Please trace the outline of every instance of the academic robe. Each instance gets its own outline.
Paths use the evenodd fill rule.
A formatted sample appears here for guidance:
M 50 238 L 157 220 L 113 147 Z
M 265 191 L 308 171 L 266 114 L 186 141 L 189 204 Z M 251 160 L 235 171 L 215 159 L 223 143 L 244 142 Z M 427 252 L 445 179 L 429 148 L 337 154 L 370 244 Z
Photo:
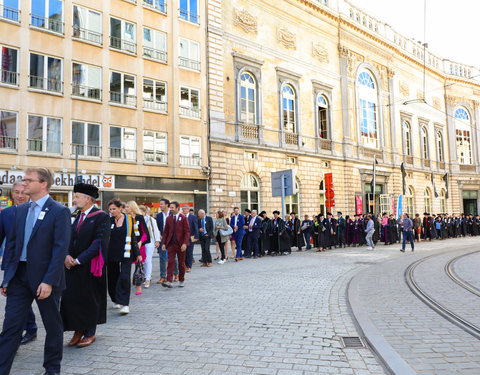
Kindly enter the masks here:
M 270 220 L 267 216 L 262 222 L 261 235 L 260 234 L 259 244 L 260 254 L 264 256 L 266 252 L 270 252 L 271 248 L 270 241 L 270 237 L 268 233 L 268 229 Z
M 336 235 L 337 227 L 337 223 L 335 219 L 331 218 L 332 219 L 325 218 L 323 222 L 325 228 L 324 235 L 324 248 L 331 248 L 331 247 L 336 245 L 336 241 L 337 233 Z
M 297 248 L 300 249 L 305 246 L 305 241 L 302 233 L 300 227 L 301 229 L 301 222 L 298 218 L 294 218 L 296 219 L 292 222 L 292 246 Z

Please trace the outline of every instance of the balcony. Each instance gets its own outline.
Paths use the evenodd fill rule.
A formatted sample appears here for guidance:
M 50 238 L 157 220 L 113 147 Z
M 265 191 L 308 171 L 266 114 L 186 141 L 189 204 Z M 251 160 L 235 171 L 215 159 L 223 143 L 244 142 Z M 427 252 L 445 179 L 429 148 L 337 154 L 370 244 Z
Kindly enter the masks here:
M 37 15 L 31 14 L 31 26 L 38 28 L 44 29 L 58 34 L 62 34 L 63 36 L 64 30 L 64 24 L 63 22 L 56 19 L 49 18 Z
M 199 15 L 196 13 L 190 12 L 184 9 L 180 9 L 179 12 L 179 18 L 186 21 L 196 24 L 200 23 L 199 22 Z
M 0 70 L 0 81 L 1 83 L 10 85 L 19 86 L 19 73 L 17 72 L 8 71 L 4 70 Z
M 441 170 L 445 170 L 445 162 L 437 162 L 437 168 Z
M 18 138 L 14 137 L 2 136 L 0 136 L 0 149 L 5 150 L 17 150 L 17 146 Z
M 406 163 L 410 165 L 413 165 L 413 157 L 409 155 L 407 155 L 406 158 Z
M 72 96 L 97 100 L 101 100 L 102 98 L 102 90 L 99 88 L 91 87 L 83 85 L 73 84 L 72 87 Z
M 92 145 L 76 144 L 71 144 L 72 148 L 71 153 L 72 155 L 76 155 L 77 149 L 78 147 L 78 154 L 79 156 L 83 156 L 99 158 L 101 157 L 101 146 Z
M 29 87 L 35 89 L 50 92 L 63 94 L 63 82 L 56 79 L 34 76 L 30 76 L 30 83 Z
M 143 56 L 147 58 L 151 59 L 165 63 L 167 62 L 167 52 L 162 50 L 159 50 L 144 46 L 143 49 Z
M 200 167 L 201 165 L 201 157 L 196 155 L 192 155 L 194 156 L 180 156 L 180 166 L 185 167 Z
M 475 165 L 470 165 L 460 164 L 460 172 L 463 172 L 472 173 L 476 172 L 476 168 Z
M 182 116 L 198 119 L 202 118 L 201 117 L 201 112 L 199 108 L 194 108 L 190 107 L 180 106 L 179 109 L 180 115 Z
M 62 152 L 62 142 L 58 142 L 39 139 L 27 139 L 28 147 L 28 151 L 39 152 L 45 152 L 50 153 L 61 154 Z
M 289 145 L 293 145 L 297 146 L 298 144 L 298 134 L 294 133 L 284 133 L 284 140 L 285 144 Z
M 332 149 L 332 141 L 328 139 L 320 138 L 319 139 L 319 148 L 320 150 L 331 151 Z
M 110 36 L 110 46 L 111 48 L 123 51 L 134 54 L 136 54 L 136 43 L 119 38 L 118 37 Z
M 143 102 L 143 108 L 149 110 L 157 111 L 167 113 L 167 102 L 163 102 L 150 99 L 145 99 L 144 97 Z
M 143 0 L 143 5 L 147 8 L 166 14 L 167 12 L 167 5 L 165 1 L 166 0 Z
M 135 95 L 123 94 L 125 93 L 117 92 L 112 92 L 111 90 L 110 95 L 110 102 L 112 103 L 116 103 L 135 107 L 137 102 L 137 99 Z
M 131 161 L 135 161 L 136 159 L 136 150 L 127 150 L 122 148 L 118 148 L 110 147 L 110 157 L 116 159 L 122 159 Z
M 161 152 L 157 152 L 149 150 L 144 150 L 144 161 L 147 162 L 153 162 L 163 164 L 167 164 L 168 162 L 168 155 L 165 153 Z
M 241 134 L 242 138 L 247 139 L 253 139 L 258 140 L 259 134 L 259 126 L 254 124 L 250 124 L 242 123 L 240 124 L 241 128 Z
M 82 28 L 76 25 L 73 25 L 73 32 L 72 37 L 77 39 L 82 40 L 99 45 L 103 44 L 102 40 L 103 36 L 102 33 L 97 32 L 90 30 Z
M 18 23 L 20 23 L 20 10 L 15 8 L 10 7 L 3 5 L 0 4 L 0 21 L 1 19 Z
M 179 57 L 179 66 L 184 68 L 189 69 L 196 71 L 200 71 L 200 62 L 196 60 L 191 59 L 180 56 Z

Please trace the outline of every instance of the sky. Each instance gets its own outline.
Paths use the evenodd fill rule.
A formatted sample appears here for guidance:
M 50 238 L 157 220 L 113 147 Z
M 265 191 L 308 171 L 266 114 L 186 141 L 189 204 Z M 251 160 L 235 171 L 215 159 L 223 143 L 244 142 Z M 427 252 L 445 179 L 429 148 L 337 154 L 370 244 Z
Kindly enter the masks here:
M 480 67 L 480 50 L 477 39 L 480 33 L 480 0 L 426 0 L 426 41 L 429 46 L 429 50 L 438 57 L 473 66 Z M 424 0 L 350 0 L 351 3 L 377 19 L 390 25 L 393 29 L 408 38 L 413 38 L 418 41 L 424 41 Z

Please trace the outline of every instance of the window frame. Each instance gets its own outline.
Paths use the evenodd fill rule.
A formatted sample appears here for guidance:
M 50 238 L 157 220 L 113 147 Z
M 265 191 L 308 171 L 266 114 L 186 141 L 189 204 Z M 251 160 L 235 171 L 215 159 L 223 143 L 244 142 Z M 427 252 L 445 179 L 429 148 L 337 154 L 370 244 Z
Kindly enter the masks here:
M 179 37 L 178 44 L 179 52 L 178 56 L 179 60 L 179 66 L 180 68 L 196 72 L 200 72 L 201 68 L 200 46 L 199 42 L 183 37 Z M 187 52 L 188 56 L 181 56 L 182 50 L 182 43 L 187 46 Z M 192 45 L 196 45 L 196 56 L 193 56 L 192 49 Z
M 179 138 L 180 148 L 179 146 L 180 167 L 195 168 L 195 167 L 200 168 L 202 159 L 202 139 L 200 136 L 188 135 L 180 135 Z M 182 140 L 188 139 L 189 143 L 188 145 L 189 149 L 189 154 L 187 155 L 183 153 L 182 146 Z M 199 147 L 199 154 L 193 153 L 192 150 L 192 141 L 198 141 Z
M 179 107 L 180 117 L 184 117 L 193 119 L 197 120 L 201 120 L 201 91 L 198 89 L 183 85 L 179 85 Z M 182 105 L 182 89 L 188 90 L 189 95 L 189 100 L 190 106 L 186 106 Z M 198 96 L 198 108 L 194 108 L 191 104 L 192 104 L 192 91 L 196 91 Z
M 34 14 L 32 11 L 33 9 L 32 2 L 36 0 L 30 0 L 30 11 L 31 9 L 30 18 L 30 27 L 35 29 L 53 33 L 59 35 L 64 35 L 65 30 L 64 26 L 65 18 L 65 2 L 62 0 L 57 0 L 61 5 L 62 9 L 61 14 L 61 21 L 56 20 L 49 17 L 50 9 L 50 0 L 44 0 L 45 2 L 44 15 Z M 35 24 L 42 20 L 48 22 L 48 26 L 43 26 Z M 52 28 L 51 23 L 53 20 L 53 24 L 57 24 L 57 27 L 60 26 L 60 30 L 56 30 Z
M 295 87 L 289 82 L 283 82 L 281 86 L 280 98 L 281 104 L 281 123 L 282 131 L 286 133 L 294 134 L 298 134 L 297 117 L 297 95 Z M 293 102 L 292 103 L 293 110 L 286 110 L 291 113 L 291 115 L 293 122 L 288 121 L 290 116 L 287 116 L 287 124 L 292 124 L 292 130 L 288 130 L 288 129 L 285 125 L 285 100 Z M 291 93 L 288 93 L 287 97 L 285 97 L 285 92 L 284 90 L 288 87 L 291 91 Z
M 407 156 L 413 156 L 412 143 L 412 136 L 411 138 L 412 129 L 411 125 L 409 121 L 403 118 L 402 123 L 402 129 L 404 144 L 404 155 Z
M 437 152 L 438 162 L 443 163 L 445 162 L 444 145 L 443 139 L 443 135 L 441 131 L 437 129 L 436 134 L 436 138 Z
M 199 17 L 200 19 L 199 10 L 199 2 L 198 0 L 185 0 L 187 3 L 187 9 L 183 9 L 182 6 L 182 0 L 180 0 L 179 3 L 179 19 L 186 22 L 196 25 L 199 25 Z M 196 7 L 197 11 L 198 12 L 194 13 L 191 11 L 191 3 L 193 1 L 197 2 L 196 3 Z
M 158 61 L 163 63 L 167 63 L 168 53 L 167 55 L 168 43 L 168 38 L 167 33 L 145 26 L 142 26 L 142 56 L 147 59 L 150 59 L 154 61 Z M 152 42 L 152 46 L 147 46 L 145 42 L 146 41 L 145 36 L 145 30 L 149 30 L 151 32 Z M 163 38 L 164 49 L 157 49 L 156 46 L 159 38 Z M 155 54 L 157 56 L 151 56 Z
M 150 130 L 145 129 L 143 132 L 143 158 L 144 162 L 148 163 L 163 164 L 168 164 L 168 132 L 161 132 Z M 165 140 L 165 150 L 157 150 L 157 145 L 156 140 L 158 135 L 164 136 Z M 150 133 L 153 137 L 153 149 L 151 150 L 146 148 L 145 143 L 146 145 L 145 137 L 148 135 L 145 133 Z M 153 160 L 147 160 L 146 151 L 152 152 L 153 156 Z M 157 157 L 160 157 L 160 160 L 157 160 Z
M 324 93 L 320 92 L 316 96 L 315 108 L 316 108 L 317 121 L 316 137 L 317 137 L 323 140 L 331 140 L 330 127 L 330 103 L 328 97 Z M 322 136 L 322 127 L 323 129 L 322 122 L 324 125 L 326 136 Z M 324 103 L 323 106 L 320 105 L 319 100 L 323 99 Z M 324 118 L 323 120 L 321 114 L 322 110 L 324 113 Z
M 376 149 L 382 146 L 380 130 L 381 118 L 379 91 L 380 87 L 375 75 L 371 69 L 365 67 L 358 70 L 356 78 L 356 92 L 358 103 L 357 116 L 359 135 L 359 141 L 364 147 Z M 366 74 L 369 78 L 373 87 L 369 87 L 360 81 L 362 74 Z M 373 127 L 374 133 L 370 132 L 371 124 L 369 116 L 372 106 L 373 104 Z M 375 133 L 374 137 L 370 136 Z M 365 105 L 362 104 L 363 101 Z
M 3 70 L 1 64 L 0 67 L 0 84 L 5 85 L 19 87 L 20 79 L 20 49 L 1 43 L 0 44 L 0 49 L 2 53 L 0 56 L 0 63 L 2 62 L 3 58 L 3 50 L 4 48 L 10 50 L 16 51 L 16 71 Z
M 81 154 L 79 150 L 79 156 L 84 157 L 93 158 L 97 159 L 102 157 L 102 124 L 100 123 L 85 121 L 75 120 L 71 120 L 71 135 L 72 155 L 76 155 L 76 146 L 83 147 L 83 151 Z M 73 142 L 74 123 L 83 124 L 83 135 L 84 139 L 83 144 L 78 144 Z M 99 134 L 98 145 L 89 145 L 89 125 L 97 126 L 99 131 L 98 134 Z M 93 149 L 98 151 L 96 155 L 91 155 L 89 151 L 91 146 Z
M 72 97 L 77 98 L 93 100 L 97 101 L 101 101 L 102 99 L 103 70 L 102 67 L 92 65 L 77 61 L 72 61 L 72 73 L 71 77 L 72 93 Z M 87 85 L 76 84 L 74 71 L 75 73 L 74 64 L 87 67 L 86 72 L 86 79 Z M 95 69 L 99 70 L 100 76 L 99 87 L 90 86 L 90 82 L 89 78 L 90 74 L 90 69 Z M 82 95 L 79 93 L 82 88 L 85 90 L 86 95 Z M 79 91 L 75 92 L 77 85 Z M 94 90 L 98 90 L 98 94 L 96 95 L 96 91 Z
M 240 206 L 243 213 L 246 208 L 251 209 L 256 209 L 258 213 L 261 206 L 261 183 L 259 178 L 255 174 L 248 172 L 243 175 L 240 184 Z M 257 194 L 257 201 L 256 203 L 252 201 L 252 192 Z M 242 192 L 246 192 L 247 197 L 246 203 L 242 198 Z M 257 186 L 256 187 L 251 184 L 252 179 L 256 181 Z M 251 205 L 256 205 L 256 208 Z
M 9 151 L 18 151 L 18 142 L 19 120 L 19 112 L 17 111 L 6 110 L 0 109 L 0 124 L 1 126 L 4 118 L 3 113 L 15 114 L 15 136 L 13 137 L 8 134 L 6 135 L 0 135 L 0 149 L 2 152 Z M 5 125 L 5 129 L 9 129 L 6 127 Z M 9 116 L 4 116 L 7 117 Z M 2 133 L 3 134 L 3 130 Z
M 424 191 L 424 212 L 431 213 L 431 207 L 432 209 L 431 202 L 432 204 L 431 197 L 432 199 L 432 194 L 429 188 L 427 186 Z
M 167 14 L 167 4 L 166 0 L 143 0 L 143 6 L 148 9 L 158 12 L 165 15 Z M 157 8 L 156 4 L 161 4 L 161 6 Z
M 126 73 L 114 70 L 110 70 L 109 79 L 109 103 L 114 105 L 118 105 L 130 107 L 135 107 L 136 109 L 137 103 L 137 92 L 138 88 L 137 81 L 137 76 L 133 74 Z M 125 87 L 125 76 L 134 77 L 134 95 L 124 93 Z M 113 91 L 111 90 L 112 80 L 112 74 L 121 74 L 120 87 L 120 92 Z M 120 101 L 116 101 L 112 99 L 112 93 L 116 94 L 120 94 Z M 133 99 L 131 103 L 128 103 L 128 98 Z M 143 89 L 142 92 L 143 95 Z
M 103 44 L 103 14 L 101 11 L 93 9 L 80 5 L 76 4 L 72 4 L 72 39 L 100 46 L 104 45 Z M 75 21 L 75 8 L 81 9 L 85 10 L 87 15 L 85 21 L 85 27 L 82 27 L 82 25 L 78 26 L 74 23 Z M 100 16 L 100 31 L 94 30 L 90 28 L 91 17 L 90 16 L 91 12 Z M 79 35 L 74 35 L 78 31 Z M 85 33 L 84 37 L 80 34 Z
M 27 149 L 28 153 L 45 153 L 53 155 L 63 155 L 63 118 L 50 116 L 40 115 L 36 114 L 28 113 L 27 118 Z M 30 117 L 38 117 L 42 119 L 42 139 L 30 138 Z M 60 142 L 55 142 L 48 139 L 48 119 L 59 120 L 60 130 L 60 137 L 59 135 Z M 59 143 L 59 151 L 57 152 L 48 150 L 48 143 L 50 142 Z M 40 142 L 41 150 L 37 150 L 36 142 Z M 32 143 L 35 145 L 34 149 L 29 148 Z
M 3 9 L 3 11 L 7 11 L 7 16 L 4 15 L 4 12 L 1 12 L 0 16 L 0 20 L 4 20 L 8 22 L 12 22 L 16 24 L 20 24 L 21 22 L 21 1 L 23 0 L 17 0 L 17 6 L 16 8 L 3 5 L 0 5 Z M 8 17 L 9 12 L 11 15 L 11 17 Z
M 109 141 L 110 159 L 120 159 L 130 161 L 136 161 L 137 159 L 138 141 L 137 136 L 137 130 L 136 128 L 113 125 L 109 125 Z M 112 147 L 112 138 L 111 129 L 113 128 L 117 128 L 121 129 L 121 148 Z M 125 146 L 125 130 L 132 130 L 134 135 L 134 139 L 135 149 L 127 149 Z M 118 156 L 112 156 L 112 152 L 115 148 L 115 150 L 120 150 L 121 156 L 117 157 Z M 127 157 L 127 151 L 131 153 L 136 157 L 132 158 Z
M 421 124 L 420 127 L 420 137 L 421 151 L 421 155 L 423 160 L 430 160 L 429 140 L 428 129 L 426 124 Z
M 239 113 L 239 122 L 249 125 L 257 125 L 258 104 L 257 93 L 257 82 L 255 76 L 250 71 L 246 70 L 241 72 L 239 78 Z M 251 114 L 249 110 L 249 105 L 252 101 L 249 98 L 249 90 L 253 90 L 253 105 L 254 109 L 253 116 L 253 122 L 249 121 L 249 117 Z M 244 80 L 241 78 L 245 75 L 247 75 L 253 80 L 253 84 L 243 84 Z M 242 111 L 242 104 L 245 100 L 245 106 L 246 112 Z M 244 99 L 242 90 L 244 88 L 246 94 Z
M 46 93 L 57 95 L 63 95 L 64 91 L 64 59 L 50 55 L 38 53 L 30 51 L 29 54 L 29 90 L 37 90 Z M 31 74 L 32 70 L 32 65 L 31 63 L 32 55 L 42 56 L 44 60 L 43 63 L 43 76 L 34 76 Z M 48 59 L 55 59 L 60 61 L 60 81 L 49 77 L 49 66 Z M 54 90 L 49 89 L 49 84 L 50 80 L 54 80 L 56 84 L 60 83 L 60 91 L 54 89 Z M 41 88 L 32 83 L 33 82 L 37 83 L 41 80 L 42 81 Z M 35 77 L 34 81 L 32 81 L 32 77 Z
M 456 155 L 458 163 L 462 165 L 473 165 L 473 150 L 472 143 L 473 139 L 472 134 L 472 124 L 470 112 L 463 106 L 457 106 L 454 112 L 455 126 Z M 467 118 L 456 116 L 462 110 Z M 464 120 L 468 120 L 467 124 Z M 465 153 L 467 154 L 465 157 Z
M 125 53 L 136 55 L 137 53 L 137 24 L 133 22 L 128 21 L 121 18 L 114 17 L 110 15 L 109 19 L 109 23 L 110 39 L 109 48 L 117 51 L 121 51 Z M 121 37 L 113 36 L 112 33 L 112 20 L 120 21 Z M 131 24 L 133 27 L 133 34 L 134 40 L 129 40 L 124 37 L 130 34 L 126 32 L 126 24 Z M 118 46 L 118 41 L 120 43 Z M 142 39 L 143 42 L 143 36 Z
M 146 77 L 143 77 L 142 92 L 143 109 L 149 111 L 164 113 L 168 113 L 168 86 L 167 82 L 161 81 Z M 153 94 L 153 99 L 150 100 L 145 97 L 145 88 L 146 84 L 145 81 L 149 81 L 152 82 Z M 163 85 L 165 94 L 165 101 L 156 101 L 156 91 L 159 86 L 158 84 Z M 152 103 L 147 105 L 146 103 Z
M 404 211 L 410 215 L 412 218 L 415 213 L 415 195 L 413 187 L 409 186 L 408 185 L 405 196 L 406 211 Z

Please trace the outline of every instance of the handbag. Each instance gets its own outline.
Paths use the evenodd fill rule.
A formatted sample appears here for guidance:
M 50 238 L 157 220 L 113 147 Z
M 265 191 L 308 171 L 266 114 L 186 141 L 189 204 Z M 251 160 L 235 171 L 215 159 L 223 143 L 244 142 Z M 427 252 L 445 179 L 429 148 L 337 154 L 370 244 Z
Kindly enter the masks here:
M 142 284 L 146 280 L 144 266 L 142 262 L 141 261 L 137 261 L 135 267 L 135 269 L 132 280 L 132 284 L 135 286 L 141 286 Z
M 227 230 L 221 229 L 219 229 L 221 237 L 222 236 L 229 236 L 233 234 L 233 230 L 230 226 L 226 227 L 228 228 Z

